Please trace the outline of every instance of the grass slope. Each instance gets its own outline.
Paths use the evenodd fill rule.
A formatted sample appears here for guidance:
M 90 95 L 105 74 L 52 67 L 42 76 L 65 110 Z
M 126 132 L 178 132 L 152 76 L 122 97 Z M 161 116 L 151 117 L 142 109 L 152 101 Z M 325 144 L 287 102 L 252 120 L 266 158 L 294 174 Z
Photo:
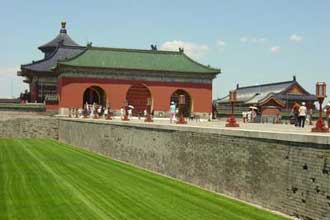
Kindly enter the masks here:
M 285 219 L 273 214 L 186 184 L 133 167 L 90 152 L 70 147 L 55 141 L 45 140 L 0 139 L 0 220 L 8 219 L 27 220 L 38 219 L 71 220 L 82 219 L 101 220 L 105 219 L 110 220 L 114 219 L 123 220 L 167 220 L 172 219 L 207 220 L 220 219 L 237 220 L 262 220 Z

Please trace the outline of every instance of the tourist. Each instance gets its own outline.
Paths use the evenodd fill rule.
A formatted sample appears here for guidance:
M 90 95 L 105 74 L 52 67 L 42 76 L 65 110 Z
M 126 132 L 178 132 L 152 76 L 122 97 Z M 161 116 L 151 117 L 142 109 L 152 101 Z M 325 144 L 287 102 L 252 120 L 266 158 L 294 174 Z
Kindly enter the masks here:
M 108 108 L 105 108 L 104 111 L 103 117 L 104 119 L 108 119 L 109 110 L 109 106 Z
M 242 113 L 243 123 L 246 123 L 247 117 L 247 112 L 243 111 Z
M 97 109 L 97 114 L 99 119 L 102 115 L 102 106 L 100 105 Z
M 83 111 L 80 107 L 78 110 L 78 114 L 79 118 L 82 118 L 83 116 Z
M 90 109 L 89 112 L 90 118 L 92 119 L 94 115 L 94 107 L 92 106 L 88 109 Z
M 299 109 L 299 127 L 305 128 L 304 127 L 307 113 L 307 109 L 305 105 L 305 102 L 302 102 L 302 104 Z
M 310 125 L 314 125 L 312 123 L 313 110 L 311 107 L 308 111 L 308 113 L 306 119 L 306 123 Z
M 297 128 L 299 125 L 299 121 L 298 119 L 299 115 L 299 111 L 300 105 L 297 103 L 295 103 L 292 108 L 292 111 L 291 111 L 293 115 L 294 119 L 294 123 Z
M 79 115 L 78 108 L 73 109 L 75 110 L 75 118 L 79 118 Z
M 128 118 L 131 119 L 132 115 L 132 108 L 129 108 L 127 112 L 128 114 Z
M 121 106 L 120 113 L 121 119 L 124 119 L 124 116 L 126 113 L 123 106 L 122 108 Z
M 171 123 L 176 120 L 176 105 L 174 101 L 172 101 L 170 107 L 170 123 Z
M 251 112 L 251 119 L 254 124 L 256 121 L 257 114 L 256 109 L 252 109 Z
M 212 120 L 212 112 L 209 113 L 208 121 L 211 122 Z
M 325 111 L 327 124 L 329 129 L 330 127 L 330 101 L 326 106 Z
M 252 112 L 252 110 L 249 110 L 247 113 L 247 122 L 251 122 Z

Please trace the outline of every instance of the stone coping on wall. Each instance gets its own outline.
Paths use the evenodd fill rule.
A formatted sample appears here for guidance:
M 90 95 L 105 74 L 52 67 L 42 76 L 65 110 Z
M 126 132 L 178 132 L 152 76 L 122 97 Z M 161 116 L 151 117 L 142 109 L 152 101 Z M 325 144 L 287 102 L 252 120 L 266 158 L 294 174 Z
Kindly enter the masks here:
M 299 133 L 284 131 L 274 131 L 245 129 L 239 128 L 210 127 L 199 125 L 191 125 L 163 124 L 155 122 L 153 123 L 146 123 L 139 121 L 118 121 L 95 119 L 85 119 L 67 118 L 59 117 L 59 120 L 76 121 L 84 123 L 107 124 L 120 126 L 140 128 L 149 129 L 157 129 L 173 131 L 182 131 L 202 133 L 209 133 L 213 134 L 231 136 L 240 137 L 282 141 L 290 142 L 305 143 L 309 143 L 319 145 L 323 145 L 322 148 L 330 148 L 330 133 Z

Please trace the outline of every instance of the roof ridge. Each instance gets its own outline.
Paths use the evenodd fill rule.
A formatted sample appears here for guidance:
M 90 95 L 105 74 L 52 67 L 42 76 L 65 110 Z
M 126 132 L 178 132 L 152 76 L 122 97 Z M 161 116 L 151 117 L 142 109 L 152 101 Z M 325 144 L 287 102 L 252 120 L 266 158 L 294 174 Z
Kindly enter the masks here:
M 155 71 L 160 70 L 165 71 L 188 72 L 192 72 L 209 73 L 216 74 L 220 72 L 220 69 L 216 69 L 199 63 L 195 61 L 182 52 L 176 51 L 165 51 L 138 49 L 119 48 L 105 47 L 93 47 L 89 44 L 82 53 L 77 54 L 77 55 L 65 60 L 59 61 L 58 64 L 62 65 L 66 65 L 70 66 L 71 62 L 75 62 L 76 59 L 79 64 L 80 57 L 101 53 L 105 56 L 110 56 L 118 54 L 122 54 L 125 57 L 131 54 L 136 57 L 140 57 L 140 56 L 144 57 L 143 59 L 150 63 L 148 57 L 151 56 L 156 57 L 158 61 L 160 58 L 164 58 L 166 65 L 169 65 L 166 60 L 170 59 L 170 61 L 173 60 L 177 62 L 181 62 L 185 63 L 184 68 L 177 68 L 161 69 L 164 67 L 160 67 L 149 65 L 145 65 L 140 66 L 136 64 L 132 66 L 124 64 L 124 66 L 117 68 L 124 69 L 135 69 L 144 68 L 149 69 Z M 188 65 L 188 69 L 185 70 L 185 65 Z M 106 68 L 114 68 L 112 67 L 103 67 Z M 96 64 L 97 67 L 97 62 L 95 60 Z M 89 64 L 92 66 L 94 64 Z
M 93 47 L 89 47 L 89 49 L 93 50 L 97 50 L 114 51 L 132 52 L 148 53 L 169 54 L 173 54 L 182 55 L 182 53 L 178 51 L 172 51 L 162 50 L 138 49 L 124 48 L 106 47 L 99 47 L 91 46 Z
M 273 85 L 277 85 L 281 84 L 292 83 L 296 81 L 292 80 L 290 81 L 284 81 L 280 82 L 270 83 L 263 84 L 250 86 L 240 87 L 235 90 L 237 90 L 249 88 L 260 87 Z
M 63 48 L 64 49 L 75 49 L 73 48 L 79 49 L 77 48 L 81 49 L 85 49 L 87 47 L 81 46 L 74 46 L 62 45 L 58 45 L 54 51 L 48 56 L 40 60 L 34 61 L 31 62 L 33 63 L 23 64 L 22 63 L 21 67 L 27 66 L 43 62 L 49 60 L 53 57 L 55 56 L 59 49 Z
M 221 73 L 221 69 L 214 68 L 208 65 L 205 65 L 198 62 L 194 60 L 184 53 L 182 53 L 184 56 L 192 62 L 205 68 L 207 68 L 211 70 L 218 71 L 220 72 L 218 73 Z
M 67 62 L 75 59 L 83 54 L 87 51 L 88 51 L 89 48 L 88 47 L 84 47 L 84 50 L 80 53 L 79 53 L 76 55 L 72 57 L 68 58 L 64 60 L 58 60 L 56 63 L 55 69 L 57 67 L 59 63 L 63 62 Z
M 43 58 L 43 59 L 36 61 L 32 61 L 32 63 L 26 64 L 22 64 L 21 67 L 32 65 L 38 63 L 39 63 L 49 60 L 53 57 L 54 57 L 57 52 L 58 51 L 60 47 L 59 46 L 48 56 Z

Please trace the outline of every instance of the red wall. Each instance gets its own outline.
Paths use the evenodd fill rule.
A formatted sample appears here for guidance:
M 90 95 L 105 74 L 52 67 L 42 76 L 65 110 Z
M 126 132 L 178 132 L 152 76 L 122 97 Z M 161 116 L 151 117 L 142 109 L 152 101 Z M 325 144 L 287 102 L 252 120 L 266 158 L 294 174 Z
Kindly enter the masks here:
M 74 78 L 62 77 L 58 83 L 59 94 L 60 98 L 59 107 L 69 108 L 68 107 L 80 108 L 83 104 L 83 94 L 86 89 L 91 86 L 99 86 L 104 90 L 107 96 L 107 100 L 110 104 L 112 109 L 119 110 L 125 101 L 127 92 L 130 87 L 135 84 L 142 83 L 149 88 L 153 99 L 153 109 L 156 111 L 168 111 L 170 103 L 170 98 L 173 92 L 174 92 L 178 89 L 186 90 L 185 91 L 190 94 L 192 101 L 192 112 L 211 112 L 212 106 L 212 84 L 184 83 L 151 82 L 147 81 L 119 80 L 101 79 L 79 78 Z

